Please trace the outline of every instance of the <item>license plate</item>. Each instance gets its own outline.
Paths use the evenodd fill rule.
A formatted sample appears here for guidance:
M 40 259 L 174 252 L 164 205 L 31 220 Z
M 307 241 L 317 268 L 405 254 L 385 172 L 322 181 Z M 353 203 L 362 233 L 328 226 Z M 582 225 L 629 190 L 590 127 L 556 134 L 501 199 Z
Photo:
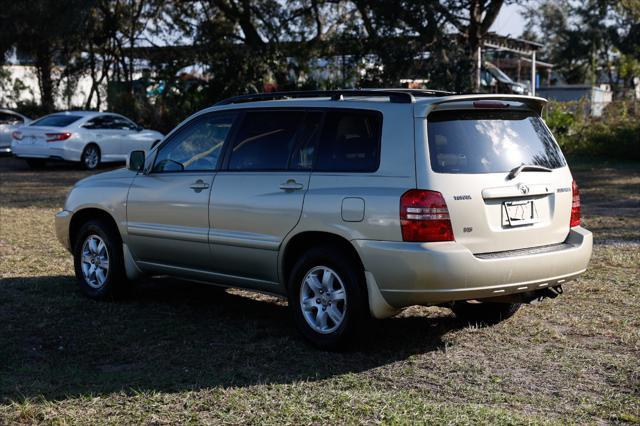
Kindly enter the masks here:
M 514 227 L 533 224 L 539 222 L 540 220 L 533 200 L 526 200 L 520 201 L 503 202 L 503 213 L 503 224 Z
M 24 138 L 24 143 L 27 144 L 32 145 L 36 143 L 37 141 L 37 137 L 35 136 L 28 136 Z

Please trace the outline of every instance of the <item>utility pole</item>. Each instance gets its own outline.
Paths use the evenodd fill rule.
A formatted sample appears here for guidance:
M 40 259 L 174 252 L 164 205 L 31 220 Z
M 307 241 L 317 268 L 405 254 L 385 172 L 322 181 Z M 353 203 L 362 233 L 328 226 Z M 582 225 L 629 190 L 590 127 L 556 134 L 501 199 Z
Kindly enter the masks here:
M 534 50 L 532 51 L 531 64 L 531 95 L 535 97 L 536 91 L 536 51 Z
M 480 92 L 481 90 L 481 78 L 482 56 L 482 50 L 481 45 L 478 45 L 477 50 L 477 60 L 476 81 L 476 92 Z

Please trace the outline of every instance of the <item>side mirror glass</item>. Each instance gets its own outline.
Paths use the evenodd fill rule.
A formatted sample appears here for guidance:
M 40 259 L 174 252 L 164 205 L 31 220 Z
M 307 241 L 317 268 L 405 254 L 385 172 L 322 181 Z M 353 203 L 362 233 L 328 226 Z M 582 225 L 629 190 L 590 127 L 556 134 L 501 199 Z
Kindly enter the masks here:
M 126 168 L 132 171 L 139 172 L 144 169 L 145 161 L 145 151 L 136 150 L 131 152 L 130 153 L 128 158 Z

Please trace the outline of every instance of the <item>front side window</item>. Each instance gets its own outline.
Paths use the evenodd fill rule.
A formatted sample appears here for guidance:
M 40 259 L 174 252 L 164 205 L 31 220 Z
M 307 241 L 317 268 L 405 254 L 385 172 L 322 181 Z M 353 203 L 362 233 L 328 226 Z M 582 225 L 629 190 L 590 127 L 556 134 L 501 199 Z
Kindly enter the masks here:
M 379 112 L 371 111 L 353 111 L 335 110 L 326 113 L 324 124 L 319 140 L 317 163 L 314 169 L 318 171 L 353 172 L 373 172 L 378 169 L 380 157 L 380 143 L 382 127 L 382 117 Z
M 49 115 L 35 121 L 30 124 L 32 126 L 37 126 L 60 127 L 65 127 L 79 120 L 82 116 L 63 114 L 52 114 L 54 115 Z
M 152 171 L 157 173 L 166 172 L 195 171 L 212 171 L 216 170 L 221 150 L 233 124 L 235 113 L 223 113 L 221 114 L 211 114 L 197 118 L 175 133 L 160 149 L 156 157 Z
M 111 127 L 109 128 L 116 130 L 133 130 L 137 129 L 137 126 L 132 122 L 124 117 L 112 116 L 112 120 Z
M 477 110 L 462 110 L 458 111 L 440 111 L 429 114 L 427 119 L 429 154 L 433 171 L 441 173 L 492 173 L 507 172 L 521 164 L 542 166 L 553 169 L 565 166 L 566 162 L 559 148 L 539 116 L 531 111 Z
M 252 111 L 246 113 L 230 153 L 228 169 L 234 171 L 274 171 L 287 169 L 290 155 L 296 144 L 296 131 L 305 113 L 301 111 Z
M 86 122 L 83 127 L 88 129 L 95 130 L 100 130 L 109 129 L 111 125 L 112 121 L 112 116 L 98 116 Z

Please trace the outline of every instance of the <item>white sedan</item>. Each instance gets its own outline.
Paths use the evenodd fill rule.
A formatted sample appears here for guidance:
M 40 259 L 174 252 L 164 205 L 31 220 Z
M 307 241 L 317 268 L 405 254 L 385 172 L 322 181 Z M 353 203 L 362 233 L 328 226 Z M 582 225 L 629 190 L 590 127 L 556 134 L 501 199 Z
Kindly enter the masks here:
M 31 120 L 24 116 L 16 112 L 4 109 L 0 109 L 0 154 L 11 154 L 11 145 L 12 133 L 18 128 L 31 122 Z
M 44 166 L 46 160 L 62 160 L 78 162 L 86 169 L 93 170 L 101 163 L 126 161 L 130 152 L 136 150 L 148 151 L 164 137 L 157 131 L 144 129 L 125 117 L 114 113 L 89 112 L 85 111 L 70 111 L 47 115 L 13 132 L 11 148 L 14 156 L 25 159 L 30 166 L 35 168 Z

